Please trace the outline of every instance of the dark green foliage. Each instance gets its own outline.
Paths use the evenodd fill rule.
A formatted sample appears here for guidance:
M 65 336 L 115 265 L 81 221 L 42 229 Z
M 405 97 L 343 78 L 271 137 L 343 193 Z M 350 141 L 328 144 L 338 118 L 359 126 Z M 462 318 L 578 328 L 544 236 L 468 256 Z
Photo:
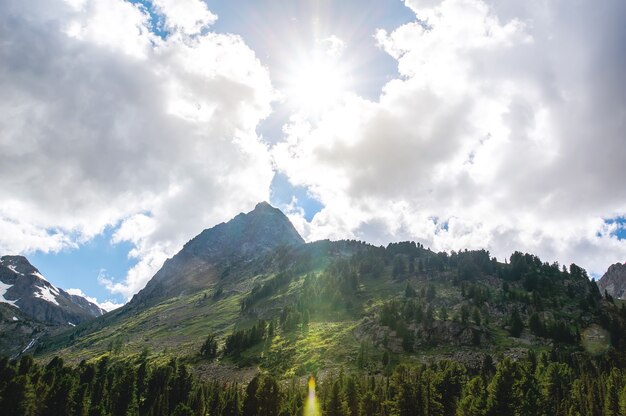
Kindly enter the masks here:
M 401 279 L 407 277 L 408 261 L 405 255 L 401 254 L 396 254 L 393 259 L 392 266 L 392 277 L 396 279 Z
M 230 300 L 238 320 L 210 327 L 226 338 L 223 352 L 227 358 L 216 365 L 229 371 L 233 360 L 240 365 L 254 364 L 274 375 L 260 374 L 244 385 L 214 381 L 199 381 L 181 361 L 158 357 L 160 365 L 150 364 L 147 351 L 136 358 L 122 358 L 132 349 L 69 369 L 59 357 L 43 366 L 24 356 L 18 362 L 0 359 L 0 408 L 2 414 L 155 415 L 189 414 L 212 415 L 302 415 L 307 389 L 301 380 L 277 380 L 289 369 L 300 375 L 319 371 L 318 396 L 323 414 L 358 415 L 583 415 L 626 414 L 626 308 L 600 294 L 594 282 L 589 281 L 584 270 L 573 264 L 568 270 L 526 254 L 514 253 L 509 264 L 495 262 L 485 250 L 437 254 L 414 243 L 399 243 L 386 248 L 362 246 L 354 252 L 337 248 L 335 257 L 324 258 L 322 266 L 299 273 L 285 260 L 273 275 L 246 296 L 227 289 L 220 302 Z M 595 359 L 580 347 L 580 333 L 594 324 L 609 331 L 611 345 Z M 304 366 L 302 358 L 276 349 L 309 339 L 311 345 L 311 367 Z M 199 354 L 210 359 L 217 355 L 216 336 L 209 333 Z M 471 358 L 471 367 L 436 359 L 453 351 Z M 323 321 L 337 322 L 332 328 L 351 328 L 336 337 L 329 337 Z M 204 372 L 207 367 L 205 359 L 181 356 Z M 534 336 L 527 340 L 512 340 L 504 335 L 521 336 L 526 325 Z M 552 348 L 549 354 L 529 353 L 527 358 L 518 358 L 525 347 L 541 351 Z M 327 363 L 346 366 L 348 374 L 334 374 L 336 367 L 322 368 Z M 235 296 L 244 298 L 239 312 Z M 233 323 L 231 334 L 221 332 Z M 206 296 L 200 303 L 213 304 Z
M 245 311 L 255 303 L 261 299 L 269 297 L 276 293 L 281 288 L 288 284 L 293 279 L 293 275 L 291 273 L 281 272 L 261 285 L 262 286 L 257 285 L 252 290 L 242 301 L 241 306 L 242 311 Z
M 570 355 L 555 352 L 537 357 L 531 352 L 527 358 L 515 361 L 505 357 L 494 367 L 487 358 L 479 374 L 458 363 L 447 361 L 413 367 L 397 365 L 388 377 L 351 374 L 328 374 L 318 382 L 317 393 L 324 415 L 358 416 L 377 415 L 451 416 L 456 415 L 523 415 L 532 416 L 555 415 L 622 415 L 626 407 L 626 372 L 621 358 L 609 356 L 595 359 L 580 354 L 573 361 Z M 3 415 L 225 415 L 272 416 L 301 414 L 307 393 L 306 383 L 298 382 L 282 385 L 270 374 L 258 374 L 245 386 L 208 381 L 202 382 L 190 374 L 186 366 L 174 359 L 165 365 L 149 365 L 143 355 L 137 359 L 111 360 L 105 357 L 94 363 L 82 363 L 76 368 L 67 367 L 60 359 L 52 360 L 45 368 L 26 358 L 20 374 L 20 363 L 0 359 L 0 407 Z
M 237 356 L 245 350 L 257 344 L 266 338 L 267 334 L 267 322 L 261 320 L 251 327 L 251 328 L 239 330 L 235 330 L 226 340 L 223 349 L 224 355 L 232 355 Z
M 217 357 L 217 341 L 214 333 L 210 333 L 207 337 L 200 350 L 200 355 L 204 357 L 209 359 L 213 359 Z
M 514 308 L 511 315 L 509 322 L 509 332 L 511 336 L 515 337 L 519 337 L 523 331 L 524 325 L 517 308 Z

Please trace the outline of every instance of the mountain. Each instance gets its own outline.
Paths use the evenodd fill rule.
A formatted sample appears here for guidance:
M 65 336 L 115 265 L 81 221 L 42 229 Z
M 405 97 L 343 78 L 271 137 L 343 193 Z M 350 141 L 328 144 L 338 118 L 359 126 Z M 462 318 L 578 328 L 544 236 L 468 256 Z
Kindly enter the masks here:
M 36 268 L 23 256 L 2 256 L 0 260 L 0 335 L 0 352 L 10 356 L 14 356 L 27 352 L 31 352 L 40 339 L 60 333 L 75 326 L 100 316 L 106 312 L 94 304 L 79 296 L 69 294 L 63 290 L 56 287 L 46 280 Z
M 411 364 L 435 362 L 444 359 L 456 361 L 477 372 L 486 359 L 519 358 L 531 351 L 538 353 L 555 349 L 565 354 L 601 355 L 612 349 L 623 350 L 626 345 L 626 318 L 616 303 L 604 297 L 583 269 L 574 264 L 567 267 L 547 263 L 532 254 L 515 253 L 505 262 L 499 262 L 484 250 L 436 253 L 415 242 L 390 243 L 386 248 L 349 240 L 304 243 L 286 217 L 278 210 L 262 202 L 251 212 L 200 233 L 162 267 L 144 289 L 126 306 L 54 337 L 41 340 L 35 351 L 44 361 L 58 355 L 72 364 L 108 353 L 116 357 L 132 357 L 144 352 L 161 362 L 168 357 L 182 358 L 196 373 L 226 381 L 248 381 L 256 372 L 265 370 L 284 378 L 346 368 L 375 374 L 386 373 L 400 363 Z
M 131 304 L 150 302 L 168 297 L 194 293 L 244 268 L 251 263 L 281 247 L 295 247 L 305 243 L 286 216 L 279 210 L 262 201 L 249 213 L 241 213 L 229 221 L 203 231 L 189 242 L 172 258 L 167 260 L 162 267 L 142 290 L 132 299 Z
M 566 414 L 620 414 L 620 403 L 626 403 L 626 309 L 621 301 L 602 295 L 595 281 L 579 266 L 542 262 L 537 256 L 516 252 L 502 263 L 483 250 L 436 253 L 415 242 L 390 243 L 385 247 L 352 240 L 303 242 L 284 215 L 266 204 L 259 204 L 254 211 L 202 232 L 169 260 L 140 294 L 124 307 L 66 330 L 28 343 L 25 350 L 36 355 L 9 362 L 0 359 L 0 370 L 9 377 L 1 408 L 11 408 L 15 386 L 37 379 L 50 380 L 54 384 L 32 383 L 42 397 L 37 397 L 44 411 L 65 404 L 96 414 L 304 414 L 346 414 L 451 415 Z M 0 330 L 23 319 L 20 309 L 0 303 Z M 8 345 L 0 336 L 0 354 Z
M 609 295 L 618 299 L 626 299 L 626 264 L 617 263 L 610 266 L 606 273 L 601 278 L 598 282 L 598 286 L 602 294 L 605 290 Z
M 0 260 L 0 302 L 5 303 L 19 309 L 23 314 L 35 320 L 45 323 L 72 326 L 99 316 L 105 313 L 103 309 L 79 296 L 69 294 L 63 290 L 56 287 L 46 280 L 36 268 L 23 256 L 2 256 Z

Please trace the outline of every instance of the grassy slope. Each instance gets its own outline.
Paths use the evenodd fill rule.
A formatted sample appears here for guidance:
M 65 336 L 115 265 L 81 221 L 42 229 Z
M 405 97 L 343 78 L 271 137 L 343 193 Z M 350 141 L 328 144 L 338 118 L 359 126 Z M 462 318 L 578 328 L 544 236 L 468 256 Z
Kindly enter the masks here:
M 247 350 L 239 358 L 223 357 L 212 363 L 199 357 L 197 352 L 209 332 L 217 334 L 220 346 L 233 329 L 250 326 L 259 318 L 277 320 L 284 306 L 293 302 L 301 291 L 305 273 L 299 274 L 287 285 L 279 289 L 269 297 L 255 303 L 253 313 L 242 314 L 240 310 L 241 300 L 255 285 L 271 279 L 273 274 L 261 275 L 222 286 L 223 293 L 218 299 L 212 299 L 217 287 L 213 286 L 195 294 L 167 300 L 145 310 L 134 313 L 123 311 L 100 322 L 88 323 L 61 337 L 48 341 L 47 350 L 40 354 L 41 360 L 48 360 L 54 355 L 60 355 L 68 361 L 74 363 L 109 353 L 124 356 L 136 354 L 147 348 L 152 354 L 153 360 L 166 360 L 173 356 L 182 357 L 201 373 L 230 379 L 242 370 L 249 376 L 255 372 L 244 369 L 264 368 L 286 377 L 299 376 L 313 372 L 342 367 L 354 368 L 361 343 L 367 345 L 367 370 L 375 372 L 384 371 L 381 358 L 387 348 L 379 335 L 383 332 L 387 342 L 399 344 L 392 331 L 380 326 L 377 315 L 382 304 L 392 299 L 403 299 L 407 280 L 418 292 L 432 284 L 437 294 L 432 303 L 435 310 L 435 322 L 442 323 L 439 311 L 444 304 L 449 312 L 448 322 L 459 312 L 461 305 L 469 303 L 461 295 L 461 287 L 451 285 L 450 279 L 454 272 L 427 272 L 399 282 L 391 280 L 391 267 L 387 266 L 380 276 L 360 279 L 358 289 L 351 300 L 360 306 L 360 312 L 356 314 L 344 311 L 324 311 L 312 316 L 308 326 L 302 325 L 286 333 L 278 329 L 273 337 Z M 509 310 L 486 305 L 490 312 L 490 322 L 483 326 L 489 340 L 477 348 L 452 342 L 435 345 L 421 345 L 415 352 L 392 354 L 392 363 L 423 361 L 444 357 L 463 360 L 478 360 L 483 353 L 515 355 L 528 348 L 547 349 L 550 342 L 531 336 L 526 329 L 520 338 L 511 338 L 505 328 Z M 545 307 L 550 315 L 570 319 L 580 319 L 575 299 L 563 298 Z M 493 285 L 494 277 L 484 283 L 490 286 L 496 299 L 502 296 L 501 289 Z M 316 263 L 315 275 L 319 278 L 328 261 Z M 601 348 L 603 340 L 590 343 L 595 352 Z

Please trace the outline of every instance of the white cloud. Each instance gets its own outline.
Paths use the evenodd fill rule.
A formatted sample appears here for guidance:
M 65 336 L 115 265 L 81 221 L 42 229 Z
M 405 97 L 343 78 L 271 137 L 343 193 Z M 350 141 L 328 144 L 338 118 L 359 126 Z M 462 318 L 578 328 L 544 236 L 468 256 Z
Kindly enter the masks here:
M 626 15 L 626 4 L 616 0 L 603 3 L 602 8 L 590 3 L 573 6 L 567 1 L 544 2 L 538 1 L 518 2 L 467 0 L 405 1 L 416 14 L 416 21 L 390 32 L 380 31 L 375 35 L 381 47 L 397 60 L 400 77 L 387 83 L 377 103 L 344 94 L 325 114 L 294 115 L 285 129 L 285 141 L 272 148 L 276 164 L 294 185 L 304 186 L 326 206 L 308 225 L 298 219 L 299 229 L 310 239 L 351 237 L 383 244 L 391 240 L 416 239 L 438 250 L 487 247 L 501 259 L 517 249 L 536 253 L 549 261 L 576 262 L 598 274 L 626 255 L 626 243 L 605 230 L 604 219 L 626 214 L 626 189 L 621 184 L 626 171 L 626 149 L 623 138 L 626 130 L 626 88 L 619 74 L 626 73 L 622 50 L 626 35 L 622 20 Z
M 216 19 L 201 1 L 161 1 L 157 4 L 178 32 L 162 40 L 149 30 L 149 16 L 143 8 L 121 0 L 93 0 L 83 1 L 37 0 L 27 4 L 18 0 L 0 2 L 0 113 L 0 219 L 0 252 L 54 251 L 75 246 L 102 232 L 107 225 L 123 224 L 113 241 L 130 241 L 136 246 L 131 255 L 140 260 L 124 280 L 110 288 L 128 298 L 143 286 L 162 263 L 200 230 L 231 217 L 232 213 L 250 209 L 259 201 L 268 199 L 273 170 L 268 150 L 256 133 L 257 124 L 268 115 L 275 94 L 267 71 L 239 36 L 202 31 Z M 192 20 L 187 11 L 196 13 Z
M 166 24 L 170 30 L 180 30 L 186 34 L 197 34 L 205 27 L 212 24 L 217 20 L 217 16 L 210 11 L 204 1 L 198 0 L 153 0 L 153 4 L 166 16 Z
M 329 58 L 334 59 L 338 59 L 342 55 L 344 51 L 346 46 L 344 41 L 334 34 L 328 37 L 319 41 L 319 46 L 322 50 Z
M 107 300 L 103 302 L 98 302 L 97 298 L 87 296 L 81 289 L 75 288 L 70 288 L 65 291 L 71 295 L 79 296 L 84 298 L 90 302 L 95 304 L 106 311 L 109 312 L 115 309 L 119 308 L 123 306 L 123 304 L 116 303 L 110 300 Z

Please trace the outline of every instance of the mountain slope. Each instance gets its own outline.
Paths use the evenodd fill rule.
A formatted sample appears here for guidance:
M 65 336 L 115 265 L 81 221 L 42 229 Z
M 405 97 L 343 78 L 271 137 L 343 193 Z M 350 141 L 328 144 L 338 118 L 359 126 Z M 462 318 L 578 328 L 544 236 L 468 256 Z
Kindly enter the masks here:
M 272 207 L 265 201 L 256 205 L 254 210 L 246 214 L 241 213 L 231 220 L 204 231 L 190 241 L 173 258 L 168 259 L 143 290 L 134 297 L 130 304 L 148 303 L 174 296 L 194 293 L 240 269 L 280 247 L 292 247 L 305 243 L 291 223 L 281 211 Z
M 345 367 L 378 373 L 400 363 L 429 362 L 446 358 L 461 362 L 470 368 L 479 368 L 485 356 L 521 358 L 528 350 L 547 351 L 556 348 L 569 354 L 604 354 L 612 348 L 624 348 L 624 317 L 615 305 L 600 295 L 597 287 L 577 265 L 562 270 L 557 264 L 548 264 L 529 254 L 514 253 L 507 263 L 496 262 L 485 250 L 454 253 L 434 253 L 413 242 L 391 244 L 385 248 L 354 241 L 320 242 L 279 247 L 262 255 L 235 263 L 228 255 L 221 261 L 215 256 L 214 268 L 230 267 L 231 275 L 213 280 L 196 292 L 171 296 L 151 304 L 133 304 L 77 327 L 72 332 L 42 341 L 37 351 L 44 360 L 58 354 L 72 363 L 109 353 L 124 356 L 136 354 L 147 348 L 157 361 L 181 356 L 200 374 L 221 378 L 226 381 L 246 380 L 260 368 L 283 377 L 297 376 L 319 371 Z M 215 334 L 219 351 L 216 360 L 200 357 L 201 347 L 209 334 Z
M 626 299 L 626 264 L 617 263 L 610 266 L 606 273 L 601 278 L 598 282 L 598 286 L 602 294 L 605 290 L 609 295 L 619 299 Z
M 3 256 L 0 260 L 0 301 L 18 308 L 26 315 L 35 320 L 51 324 L 70 325 L 75 325 L 102 315 L 106 312 L 94 304 L 79 296 L 69 294 L 61 289 L 57 288 L 45 279 L 35 267 L 31 265 L 24 256 Z

